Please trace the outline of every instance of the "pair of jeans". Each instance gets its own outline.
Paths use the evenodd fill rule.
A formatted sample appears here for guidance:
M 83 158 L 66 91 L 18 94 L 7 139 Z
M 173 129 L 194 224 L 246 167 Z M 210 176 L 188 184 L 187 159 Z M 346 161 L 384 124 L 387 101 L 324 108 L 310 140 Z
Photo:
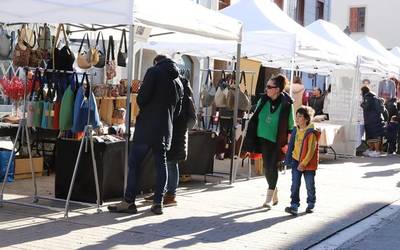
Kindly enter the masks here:
M 277 166 L 278 160 L 278 144 L 262 138 L 259 138 L 261 151 L 263 160 L 263 164 L 265 175 L 266 178 L 268 183 L 269 189 L 274 190 L 276 187 L 278 179 L 278 170 Z
M 167 188 L 166 193 L 171 195 L 175 195 L 176 194 L 176 190 L 178 186 L 179 182 L 179 171 L 178 162 L 176 161 L 167 161 L 168 174 L 167 183 Z
M 155 148 L 148 145 L 143 144 L 139 145 L 134 144 L 130 149 L 128 161 L 128 172 L 127 185 L 124 197 L 127 202 L 135 202 L 135 199 L 138 192 L 138 186 L 140 182 L 141 173 L 143 160 L 151 148 L 152 152 L 156 169 L 156 185 L 154 197 L 154 204 L 162 204 L 164 192 L 166 187 L 167 179 L 167 171 L 166 152 L 166 148 L 164 143 L 159 148 Z
M 297 169 L 299 162 L 293 159 L 292 162 L 292 174 L 291 197 L 291 208 L 297 210 L 300 205 L 300 195 L 301 177 L 304 176 L 307 192 L 307 200 L 308 208 L 313 209 L 315 205 L 316 200 L 315 181 L 315 177 L 316 171 L 302 171 L 302 172 Z

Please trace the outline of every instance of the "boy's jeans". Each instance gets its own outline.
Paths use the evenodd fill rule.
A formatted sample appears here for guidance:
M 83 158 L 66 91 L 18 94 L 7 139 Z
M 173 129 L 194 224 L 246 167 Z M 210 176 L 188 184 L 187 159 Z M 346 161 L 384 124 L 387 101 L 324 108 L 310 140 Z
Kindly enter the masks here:
M 166 193 L 171 195 L 175 195 L 176 194 L 176 190 L 178 186 L 179 182 L 179 171 L 178 162 L 176 161 L 167 161 L 168 172 L 167 191 Z
M 299 192 L 301 184 L 301 178 L 303 174 L 304 176 L 307 192 L 307 200 L 308 208 L 313 209 L 316 201 L 315 188 L 315 177 L 316 171 L 306 171 L 300 172 L 297 168 L 299 163 L 295 160 L 293 158 L 292 165 L 292 175 L 291 198 L 291 208 L 292 208 L 297 210 L 300 205 L 300 194 Z

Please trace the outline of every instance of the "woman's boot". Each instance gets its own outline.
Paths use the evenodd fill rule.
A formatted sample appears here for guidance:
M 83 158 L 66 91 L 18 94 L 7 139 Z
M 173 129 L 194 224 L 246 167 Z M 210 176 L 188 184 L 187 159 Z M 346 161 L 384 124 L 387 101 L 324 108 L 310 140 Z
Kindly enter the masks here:
M 271 208 L 271 203 L 275 190 L 273 189 L 268 189 L 267 192 L 267 194 L 265 202 L 264 201 L 263 207 L 267 208 Z
M 276 187 L 273 194 L 272 201 L 272 205 L 274 206 L 278 204 L 278 191 L 277 187 Z

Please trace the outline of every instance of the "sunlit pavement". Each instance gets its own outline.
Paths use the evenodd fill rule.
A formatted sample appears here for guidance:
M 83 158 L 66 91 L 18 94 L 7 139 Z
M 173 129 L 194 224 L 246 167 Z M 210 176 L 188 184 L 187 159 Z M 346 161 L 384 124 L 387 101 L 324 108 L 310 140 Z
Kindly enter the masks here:
M 261 176 L 247 181 L 238 181 L 231 186 L 224 182 L 218 185 L 217 178 L 207 178 L 211 183 L 204 184 L 202 176 L 191 183 L 180 187 L 178 195 L 178 207 L 164 208 L 164 214 L 156 217 L 149 212 L 149 205 L 142 203 L 142 198 L 137 201 L 139 213 L 135 215 L 113 214 L 106 212 L 106 206 L 102 207 L 103 212 L 95 215 L 95 209 L 80 209 L 72 211 L 68 220 L 63 219 L 63 213 L 6 203 L 0 210 L 0 248 L 33 249 L 107 249 L 111 248 L 148 249 L 172 248 L 215 249 L 302 249 L 313 246 L 344 228 L 384 207 L 400 198 L 400 157 L 394 155 L 389 157 L 379 158 L 355 158 L 323 161 L 316 176 L 317 202 L 314 214 L 305 214 L 305 187 L 303 183 L 301 194 L 302 201 L 299 216 L 293 217 L 285 213 L 284 208 L 289 204 L 290 170 L 284 175 L 280 174 L 278 183 L 280 202 L 270 210 L 261 208 L 267 188 L 266 180 Z M 31 181 L 19 181 L 7 187 L 5 200 L 24 200 L 21 195 L 31 191 Z M 54 181 L 53 177 L 42 177 L 38 179 L 41 194 L 52 195 Z M 247 173 L 244 168 L 238 172 Z

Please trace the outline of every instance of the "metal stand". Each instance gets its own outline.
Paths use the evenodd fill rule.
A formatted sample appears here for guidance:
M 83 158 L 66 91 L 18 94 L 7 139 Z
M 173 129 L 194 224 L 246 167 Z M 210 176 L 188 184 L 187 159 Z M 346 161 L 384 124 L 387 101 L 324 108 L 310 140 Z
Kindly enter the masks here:
M 36 178 L 33 166 L 32 154 L 30 144 L 30 138 L 25 116 L 25 99 L 27 98 L 24 98 L 23 118 L 20 120 L 15 140 L 14 140 L 12 152 L 8 161 L 8 163 L 5 175 L 3 181 L 1 189 L 0 198 L 0 207 L 4 206 L 3 205 L 3 197 L 4 191 L 12 160 L 15 154 L 16 147 L 17 145 L 18 139 L 21 135 L 21 140 L 23 144 L 24 132 L 26 137 L 29 157 L 29 163 L 31 171 L 33 183 L 33 191 L 34 189 L 33 198 L 33 203 L 37 203 L 38 201 L 37 190 Z
M 16 147 L 18 139 L 21 135 L 21 142 L 23 145 L 24 139 L 24 132 L 26 137 L 29 157 L 29 163 L 32 175 L 34 193 L 33 196 L 33 201 L 34 203 L 38 202 L 37 193 L 36 177 L 35 174 L 33 166 L 32 154 L 30 144 L 30 138 L 25 115 L 26 109 L 26 94 L 27 90 L 26 88 L 27 84 L 28 70 L 29 69 L 25 68 L 24 94 L 23 103 L 23 116 L 19 123 L 15 140 L 14 140 L 12 152 L 8 161 L 8 163 L 5 175 L 3 181 L 0 194 L 0 207 L 2 207 L 3 203 L 3 199 L 4 191 L 11 164 L 11 162 L 15 154 Z
M 86 125 L 84 129 L 85 136 L 82 139 L 79 150 L 77 158 L 74 169 L 72 178 L 69 189 L 68 195 L 66 200 L 64 217 L 68 219 L 69 205 L 71 196 L 73 189 L 74 184 L 82 152 L 83 146 L 85 143 L 85 152 L 87 152 L 88 142 L 90 143 L 90 147 L 92 160 L 93 169 L 95 181 L 96 192 L 97 200 L 96 199 L 97 207 L 97 212 L 101 212 L 100 205 L 100 195 L 98 177 L 97 168 L 94 151 L 94 146 L 92 132 L 93 129 L 91 125 Z
M 25 84 L 23 106 L 23 116 L 19 124 L 15 140 L 13 144 L 13 148 L 12 153 L 9 159 L 4 179 L 1 187 L 0 200 L 0 207 L 2 207 L 4 202 L 20 205 L 22 205 L 34 207 L 51 209 L 57 211 L 62 211 L 58 208 L 54 208 L 37 204 L 31 204 L 22 202 L 10 201 L 4 201 L 3 196 L 8 174 L 13 156 L 14 156 L 18 139 L 21 135 L 21 142 L 23 145 L 24 139 L 25 134 L 27 141 L 28 152 L 30 160 L 30 167 L 32 175 L 34 193 L 33 196 L 33 203 L 37 203 L 39 199 L 43 199 L 60 201 L 64 201 L 63 199 L 59 199 L 50 197 L 43 197 L 37 195 L 37 191 L 36 178 L 33 166 L 32 153 L 31 149 L 30 142 L 29 132 L 25 115 L 26 109 L 26 79 Z M 87 203 L 82 202 L 70 201 L 71 196 L 82 151 L 84 143 L 85 145 L 85 152 L 87 152 L 88 141 L 90 143 L 93 168 L 96 189 L 97 201 L 97 212 L 101 212 L 100 205 L 100 195 L 96 161 L 95 162 L 94 147 L 92 133 L 93 130 L 92 125 L 89 125 L 90 117 L 90 110 L 88 113 L 87 124 L 84 129 L 85 135 L 81 142 L 80 147 L 75 165 L 73 174 L 67 198 L 65 202 L 64 218 L 68 218 L 69 204 L 73 203 L 85 205 L 92 205 Z M 91 85 L 89 81 L 89 107 L 89 111 L 92 97 Z M 25 68 L 26 72 L 26 77 L 29 68 Z M 85 72 L 83 76 L 87 75 Z M 86 78 L 87 82 L 89 80 Z

